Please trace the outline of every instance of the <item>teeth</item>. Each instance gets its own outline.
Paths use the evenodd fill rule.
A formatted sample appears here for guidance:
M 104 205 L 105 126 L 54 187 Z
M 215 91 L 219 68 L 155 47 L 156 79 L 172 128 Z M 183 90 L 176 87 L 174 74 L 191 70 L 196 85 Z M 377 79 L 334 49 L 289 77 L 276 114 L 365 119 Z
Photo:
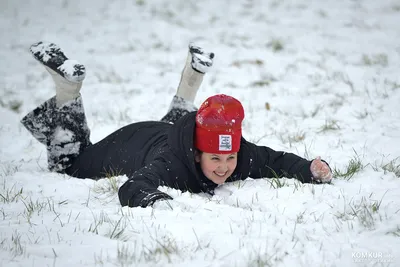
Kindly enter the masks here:
M 223 173 L 217 173 L 215 172 L 218 176 L 223 177 L 226 173 L 227 172 Z

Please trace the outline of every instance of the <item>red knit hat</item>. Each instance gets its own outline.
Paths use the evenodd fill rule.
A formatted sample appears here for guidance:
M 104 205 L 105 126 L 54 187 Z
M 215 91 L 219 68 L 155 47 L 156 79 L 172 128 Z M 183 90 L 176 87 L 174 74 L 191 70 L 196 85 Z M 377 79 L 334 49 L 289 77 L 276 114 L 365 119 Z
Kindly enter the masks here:
M 219 154 L 226 154 L 238 152 L 240 148 L 241 136 L 242 136 L 241 125 L 244 118 L 244 110 L 240 102 L 236 99 L 230 96 L 222 94 L 209 97 L 200 107 L 196 115 L 196 122 L 194 144 L 196 148 L 203 152 Z

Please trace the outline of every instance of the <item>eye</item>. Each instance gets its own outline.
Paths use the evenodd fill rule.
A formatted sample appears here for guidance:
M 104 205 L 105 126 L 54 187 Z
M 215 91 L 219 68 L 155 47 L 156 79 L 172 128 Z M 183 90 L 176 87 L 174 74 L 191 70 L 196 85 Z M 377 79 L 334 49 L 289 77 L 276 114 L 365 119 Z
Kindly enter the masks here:
M 231 156 L 227 159 L 232 160 L 230 159 L 235 159 L 235 156 Z
M 216 161 L 220 159 L 216 157 L 212 157 L 211 160 Z

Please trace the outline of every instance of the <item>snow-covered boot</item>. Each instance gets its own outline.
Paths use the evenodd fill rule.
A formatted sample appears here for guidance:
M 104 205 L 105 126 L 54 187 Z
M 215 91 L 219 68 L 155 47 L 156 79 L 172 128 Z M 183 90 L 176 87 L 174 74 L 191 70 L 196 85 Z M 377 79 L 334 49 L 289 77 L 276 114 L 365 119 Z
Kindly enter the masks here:
M 189 48 L 188 54 L 184 68 L 181 75 L 181 79 L 177 91 L 176 96 L 183 98 L 186 101 L 193 103 L 196 96 L 198 90 L 203 80 L 204 74 L 211 69 L 213 63 L 214 53 L 207 53 L 200 47 L 190 43 Z
M 194 100 L 198 90 L 203 80 L 204 74 L 211 69 L 213 63 L 214 53 L 207 53 L 200 47 L 190 42 L 188 54 L 184 68 L 181 75 L 181 79 L 176 93 L 171 102 L 168 112 L 161 120 L 161 121 L 173 123 L 181 117 L 192 111 L 196 111 L 197 109 L 194 105 Z
M 51 75 L 56 85 L 56 103 L 58 107 L 60 107 L 69 101 L 76 99 L 80 95 L 80 91 L 86 72 L 84 65 L 81 64 L 75 60 L 68 59 L 60 47 L 53 43 L 43 42 L 39 42 L 32 45 L 30 49 L 33 55 L 40 63 L 44 65 L 47 70 Z

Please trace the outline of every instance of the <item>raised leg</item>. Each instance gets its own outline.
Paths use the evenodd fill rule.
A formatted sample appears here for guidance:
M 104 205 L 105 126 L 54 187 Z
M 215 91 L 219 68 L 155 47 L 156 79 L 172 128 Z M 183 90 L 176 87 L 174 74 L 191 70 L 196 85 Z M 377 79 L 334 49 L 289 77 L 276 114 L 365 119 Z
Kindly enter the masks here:
M 59 47 L 54 44 L 40 42 L 31 46 L 31 51 L 34 56 L 50 73 L 56 85 L 56 96 L 50 99 L 26 115 L 21 122 L 26 128 L 38 141 L 47 146 L 48 162 L 48 166 L 51 171 L 62 172 L 71 165 L 72 160 L 76 157 L 87 147 L 91 144 L 89 139 L 90 135 L 90 131 L 87 125 L 83 104 L 79 93 L 85 74 L 85 70 L 84 66 L 67 58 Z
M 207 53 L 200 47 L 190 42 L 188 54 L 184 68 L 182 72 L 181 79 L 177 89 L 177 93 L 173 98 L 167 113 L 161 120 L 165 122 L 173 123 L 181 117 L 192 111 L 196 111 L 197 109 L 194 105 L 194 100 L 203 80 L 205 73 L 211 69 L 213 63 L 214 53 Z

